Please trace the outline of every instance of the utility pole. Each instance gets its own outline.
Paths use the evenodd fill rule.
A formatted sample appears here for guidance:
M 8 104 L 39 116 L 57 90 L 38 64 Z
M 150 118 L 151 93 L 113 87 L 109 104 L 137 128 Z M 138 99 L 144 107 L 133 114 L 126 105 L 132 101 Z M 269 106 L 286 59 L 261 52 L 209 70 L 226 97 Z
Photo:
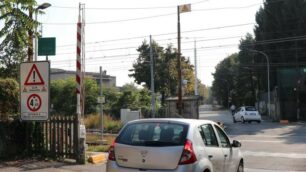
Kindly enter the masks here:
M 194 42 L 194 58 L 195 72 L 195 84 L 194 88 L 195 96 L 199 95 L 198 94 L 198 87 L 197 72 L 197 54 L 196 43 L 196 39 Z
M 178 18 L 177 25 L 177 29 L 178 31 L 177 36 L 178 46 L 177 61 L 178 79 L 178 102 L 177 104 L 179 115 L 182 116 L 183 112 L 182 92 L 182 78 L 181 61 L 181 39 L 180 22 L 180 13 L 189 12 L 191 11 L 191 4 L 185 4 L 183 5 L 177 6 L 177 20 Z
M 155 95 L 154 80 L 154 72 L 153 68 L 154 62 L 153 60 L 154 56 L 153 58 L 152 42 L 152 37 L 150 34 L 150 63 L 151 79 L 151 104 L 152 118 L 155 118 Z
M 178 16 L 177 27 L 178 31 L 177 36 L 178 45 L 177 62 L 178 78 L 178 109 L 179 115 L 182 115 L 182 105 L 183 107 L 182 98 L 182 82 L 181 59 L 181 50 L 180 27 L 180 6 L 177 6 L 177 18 Z
M 103 75 L 102 66 L 100 66 L 100 98 L 99 102 L 100 104 L 100 108 L 101 124 L 101 141 L 103 142 L 104 125 L 103 122 Z

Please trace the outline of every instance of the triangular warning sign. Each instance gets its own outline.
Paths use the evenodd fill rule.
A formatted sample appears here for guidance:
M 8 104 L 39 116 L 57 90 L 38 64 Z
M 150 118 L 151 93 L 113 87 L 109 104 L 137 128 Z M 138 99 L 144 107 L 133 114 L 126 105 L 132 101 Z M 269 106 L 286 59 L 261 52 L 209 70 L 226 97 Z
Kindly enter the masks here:
M 33 68 L 31 68 L 29 73 L 28 74 L 25 82 L 24 85 L 44 85 L 45 83 L 36 65 L 34 63 L 32 67 Z
M 179 11 L 180 13 L 189 12 L 191 11 L 191 4 L 187 4 L 179 6 Z

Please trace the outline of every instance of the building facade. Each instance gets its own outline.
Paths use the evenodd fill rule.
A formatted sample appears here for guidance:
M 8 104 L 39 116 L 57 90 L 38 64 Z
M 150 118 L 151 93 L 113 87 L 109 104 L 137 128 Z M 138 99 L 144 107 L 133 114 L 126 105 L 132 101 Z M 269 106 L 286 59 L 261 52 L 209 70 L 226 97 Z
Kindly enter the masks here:
M 68 71 L 66 70 L 53 68 L 54 69 L 51 69 L 50 76 L 51 82 L 52 80 L 67 79 L 71 77 L 75 77 L 76 75 L 76 71 Z M 106 71 L 103 71 L 102 79 L 103 83 L 103 86 L 108 87 L 116 87 L 116 78 L 115 76 L 111 76 L 106 74 Z M 99 85 L 100 81 L 100 73 L 90 72 L 86 72 L 85 75 L 85 77 L 94 79 Z

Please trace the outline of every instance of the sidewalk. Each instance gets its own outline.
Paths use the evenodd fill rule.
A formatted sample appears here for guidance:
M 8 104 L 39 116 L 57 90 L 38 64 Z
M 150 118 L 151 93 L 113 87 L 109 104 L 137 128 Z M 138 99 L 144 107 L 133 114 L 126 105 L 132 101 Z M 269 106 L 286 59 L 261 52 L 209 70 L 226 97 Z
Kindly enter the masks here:
M 8 161 L 0 161 L 0 172 L 8 172 L 6 171 L 13 172 L 25 171 L 42 172 L 106 172 L 106 168 L 105 164 L 106 162 L 95 164 L 88 163 L 84 165 L 75 164 L 74 162 L 64 161 L 66 162 L 61 162 L 49 160 L 28 159 L 24 159 L 26 160 Z

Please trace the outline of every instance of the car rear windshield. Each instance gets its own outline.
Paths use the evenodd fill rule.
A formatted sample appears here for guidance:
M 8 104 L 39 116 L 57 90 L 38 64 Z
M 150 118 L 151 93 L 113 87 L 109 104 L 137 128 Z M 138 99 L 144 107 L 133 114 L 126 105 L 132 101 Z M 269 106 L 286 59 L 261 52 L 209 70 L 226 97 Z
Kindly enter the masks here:
M 246 111 L 257 111 L 255 107 L 246 107 Z
M 159 147 L 164 146 L 177 146 L 184 145 L 187 133 L 188 127 L 188 125 L 175 123 L 163 122 L 145 122 L 143 123 L 136 123 L 130 124 L 123 129 L 123 130 L 117 138 L 116 142 L 118 143 L 130 145 L 141 146 Z

